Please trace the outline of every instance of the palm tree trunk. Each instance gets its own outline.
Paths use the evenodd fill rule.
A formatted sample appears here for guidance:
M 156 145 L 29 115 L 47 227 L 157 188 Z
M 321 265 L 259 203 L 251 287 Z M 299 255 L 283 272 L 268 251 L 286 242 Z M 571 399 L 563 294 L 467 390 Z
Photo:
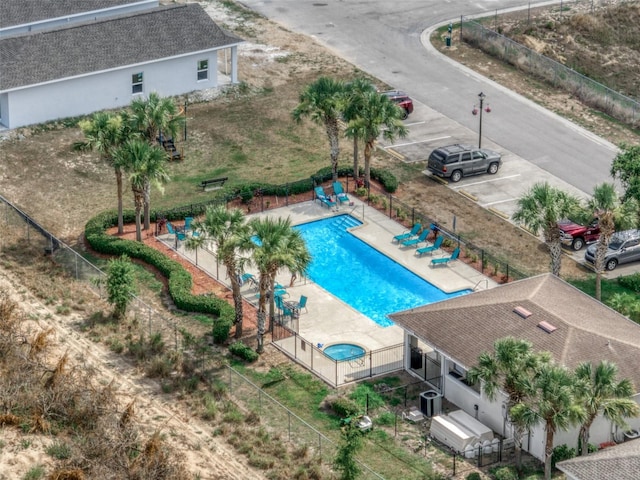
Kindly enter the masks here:
M 136 239 L 138 242 L 142 242 L 141 223 L 141 214 L 143 203 L 142 196 L 139 194 L 133 194 L 136 195 L 135 201 L 136 233 Z
M 268 286 L 268 279 L 265 274 L 261 273 L 259 283 L 260 297 L 259 297 L 257 317 L 257 353 L 261 354 L 264 350 L 264 338 L 266 318 L 266 306 Z
M 553 445 L 554 433 L 552 428 L 549 424 L 546 427 L 545 458 L 544 467 L 544 474 L 545 480 L 551 480 L 552 467 L 551 463 L 553 450 Z
M 353 142 L 353 173 L 354 181 L 358 178 L 359 174 L 358 143 L 358 139 L 354 137 Z
M 562 249 L 559 230 L 558 230 L 556 222 L 551 225 L 546 225 L 544 232 L 544 237 L 545 243 L 549 249 L 551 261 L 551 270 L 554 275 L 559 276 L 561 267 Z
M 338 167 L 339 153 L 339 129 L 337 119 L 332 120 L 327 123 L 326 129 L 330 144 L 330 153 L 332 169 L 332 180 L 337 182 L 338 176 L 337 171 Z
M 376 139 L 365 142 L 364 157 L 364 175 L 365 187 L 369 188 L 370 182 L 370 163 L 373 149 L 373 145 Z
M 122 235 L 124 231 L 123 226 L 123 188 L 122 169 L 116 166 L 115 171 L 117 186 L 117 192 L 118 214 L 118 234 Z
M 265 316 L 266 312 L 264 310 L 264 304 L 263 307 L 258 310 L 257 318 L 258 322 L 257 341 L 257 347 L 256 351 L 260 354 L 264 352 L 264 344 L 265 322 Z
M 147 180 L 144 185 L 144 225 L 143 229 L 147 231 L 150 227 L 150 197 L 151 185 L 149 181 Z
M 243 320 L 243 303 L 240 284 L 237 273 L 233 265 L 226 265 L 230 280 L 235 310 L 235 317 L 234 321 L 235 329 L 235 338 L 241 338 L 242 334 Z
M 590 427 L 594 419 L 587 419 L 584 424 L 581 425 L 579 434 L 580 442 L 580 450 L 581 448 L 580 455 L 583 456 L 587 456 L 589 452 L 588 445 L 590 434 Z
M 599 301 L 601 301 L 601 285 L 602 273 L 601 269 L 596 268 L 596 273 L 595 294 L 595 298 Z
M 524 430 L 520 427 L 514 424 L 514 453 L 516 468 L 519 473 L 522 469 L 522 439 L 524 434 Z

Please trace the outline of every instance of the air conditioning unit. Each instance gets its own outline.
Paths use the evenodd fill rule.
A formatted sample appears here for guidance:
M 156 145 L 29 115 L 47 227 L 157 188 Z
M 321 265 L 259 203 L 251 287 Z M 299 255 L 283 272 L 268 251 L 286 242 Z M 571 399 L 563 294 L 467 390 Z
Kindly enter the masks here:
M 422 413 L 428 417 L 432 417 L 440 414 L 442 410 L 442 395 L 438 392 L 434 390 L 429 390 L 424 392 L 420 393 L 420 405 Z

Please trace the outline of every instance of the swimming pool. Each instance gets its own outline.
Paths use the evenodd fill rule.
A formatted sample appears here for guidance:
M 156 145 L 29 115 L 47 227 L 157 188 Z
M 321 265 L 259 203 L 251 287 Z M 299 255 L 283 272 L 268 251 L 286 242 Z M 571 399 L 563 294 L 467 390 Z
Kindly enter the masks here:
M 466 294 L 469 290 L 447 294 L 346 231 L 349 228 L 361 224 L 359 220 L 348 215 L 341 215 L 334 217 L 296 226 L 305 240 L 313 259 L 307 273 L 309 278 L 333 295 L 384 327 L 394 324 L 386 315 L 396 312 Z

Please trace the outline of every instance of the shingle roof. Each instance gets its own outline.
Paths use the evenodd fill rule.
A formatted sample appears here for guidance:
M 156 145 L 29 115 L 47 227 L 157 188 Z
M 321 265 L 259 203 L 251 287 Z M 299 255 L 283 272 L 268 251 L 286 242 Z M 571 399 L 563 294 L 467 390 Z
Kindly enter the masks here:
M 556 360 L 569 368 L 575 368 L 580 362 L 608 360 L 618 365 L 620 377 L 632 380 L 637 392 L 640 385 L 640 370 L 636 367 L 640 356 L 640 326 L 553 275 L 545 274 L 486 290 L 390 315 L 391 319 L 397 324 L 446 354 L 468 369 L 475 364 L 481 352 L 493 352 L 493 344 L 497 339 L 510 336 L 530 341 L 536 350 L 551 352 Z M 537 326 L 543 320 L 558 328 L 550 334 Z M 513 311 L 519 305 L 533 314 L 525 319 Z
M 0 28 L 21 25 L 34 22 L 66 16 L 88 11 L 93 11 L 120 5 L 131 3 L 136 0 L 2 0 L 0 3 Z
M 576 478 L 582 480 L 637 480 L 640 476 L 640 440 L 632 440 L 612 447 L 606 448 L 585 457 L 579 457 L 557 463 L 557 467 L 564 473 L 573 475 Z
M 240 43 L 241 39 L 220 29 L 198 3 L 157 8 L 130 15 L 84 23 L 76 26 L 0 39 L 0 63 L 2 67 L 0 78 L 0 91 L 134 64 L 138 64 L 199 51 L 204 51 Z

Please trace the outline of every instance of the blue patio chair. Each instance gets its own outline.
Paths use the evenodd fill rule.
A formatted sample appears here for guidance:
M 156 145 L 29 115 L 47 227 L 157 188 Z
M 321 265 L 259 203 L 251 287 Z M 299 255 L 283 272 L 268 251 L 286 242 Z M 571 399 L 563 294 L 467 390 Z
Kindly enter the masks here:
M 281 296 L 275 296 L 274 298 L 275 306 L 280 310 L 282 315 L 285 316 L 293 317 L 294 315 L 293 309 L 288 306 L 284 301 Z
M 177 239 L 181 241 L 186 239 L 186 235 L 182 232 L 176 230 L 170 222 L 167 222 L 166 226 L 167 226 L 168 233 L 174 235 Z
M 258 289 L 258 284 L 256 280 L 254 275 L 250 273 L 243 273 L 240 277 L 240 286 L 243 286 L 247 284 L 257 291 Z
M 460 250 L 459 248 L 455 248 L 451 256 L 447 257 L 442 257 L 434 259 L 431 260 L 431 266 L 448 265 L 450 261 L 456 260 L 459 256 Z
M 337 203 L 331 200 L 331 199 L 324 191 L 323 187 L 322 186 L 318 186 L 314 188 L 314 189 L 317 199 L 320 200 L 320 201 L 322 205 L 326 205 L 329 209 L 336 207 L 337 209 Z
M 416 255 L 420 256 L 426 253 L 432 254 L 435 250 L 439 249 L 442 243 L 444 238 L 443 236 L 438 236 L 440 237 L 437 237 L 433 245 L 422 247 L 417 249 L 416 251 Z
M 418 237 L 406 240 L 402 242 L 403 247 L 404 246 L 416 246 L 420 243 L 426 241 L 426 237 L 429 235 L 430 231 L 429 229 L 424 229 L 420 234 Z
M 336 196 L 337 200 L 341 203 L 350 202 L 349 198 L 345 192 L 344 193 L 343 187 L 341 183 L 337 181 L 335 181 L 332 185 L 334 193 Z
M 303 308 L 308 314 L 308 310 L 306 306 L 308 298 L 306 296 L 302 295 L 301 295 L 299 300 L 296 302 L 285 302 L 286 305 L 290 307 L 295 311 L 301 311 Z
M 184 227 L 185 233 L 191 234 L 191 236 L 195 237 L 199 237 L 199 232 L 194 229 L 192 224 L 194 220 L 194 217 L 185 217 L 185 223 Z
M 400 234 L 393 237 L 392 241 L 400 243 L 399 242 L 407 240 L 413 237 L 417 236 L 422 227 L 420 223 L 416 223 L 411 230 L 412 231 L 406 231 Z

